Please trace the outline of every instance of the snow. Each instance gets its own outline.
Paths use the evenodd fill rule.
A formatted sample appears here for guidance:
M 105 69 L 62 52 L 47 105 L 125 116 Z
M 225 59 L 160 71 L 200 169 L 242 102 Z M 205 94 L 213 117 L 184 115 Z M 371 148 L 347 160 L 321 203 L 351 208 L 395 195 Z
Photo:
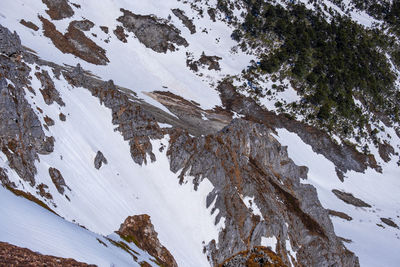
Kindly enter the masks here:
M 384 225 L 379 218 L 391 218 L 400 225 L 400 200 L 398 196 L 400 189 L 400 170 L 394 159 L 390 162 L 383 165 L 383 173 L 381 174 L 371 169 L 367 169 L 364 173 L 348 172 L 343 183 L 336 177 L 334 164 L 321 155 L 314 153 L 311 147 L 303 142 L 297 135 L 284 129 L 278 129 L 276 138 L 283 145 L 288 146 L 289 157 L 298 165 L 304 165 L 309 167 L 308 179 L 302 182 L 310 183 L 316 187 L 320 201 L 324 207 L 343 212 L 351 216 L 354 220 L 350 221 L 335 217 L 331 217 L 333 222 L 336 234 L 353 242 L 344 244 L 359 257 L 361 266 L 379 266 L 396 267 L 400 261 L 400 239 L 400 230 Z M 351 193 L 356 197 L 370 204 L 373 208 L 357 208 L 338 199 L 330 190 L 336 189 Z M 392 141 L 392 146 L 400 143 L 398 138 Z M 377 226 L 376 224 L 383 224 L 385 229 Z
M 253 197 L 249 197 L 247 196 L 242 199 L 244 204 L 245 204 L 248 209 L 252 210 L 253 214 L 256 215 L 260 216 L 263 221 L 264 219 L 264 218 L 261 212 L 261 211 L 257 205 L 254 200 L 255 199 L 254 195 Z
M 271 236 L 273 237 L 261 237 L 261 246 L 268 247 L 270 247 L 272 251 L 276 252 L 276 250 L 277 240 L 275 236 Z
M 54 22 L 60 32 L 65 30 L 70 21 L 84 18 L 96 23 L 93 29 L 85 34 L 106 50 L 110 63 L 106 66 L 95 66 L 69 54 L 64 54 L 55 48 L 51 41 L 42 34 L 41 30 L 35 32 L 19 23 L 20 19 L 30 20 L 41 28 L 41 24 L 37 14 L 49 19 L 45 11 L 46 6 L 39 1 L 13 0 L 3 0 L 0 4 L 0 9 L 3 15 L 0 19 L 0 23 L 12 30 L 16 30 L 20 36 L 23 44 L 34 50 L 44 59 L 60 64 L 67 64 L 73 66 L 79 63 L 86 69 L 105 80 L 113 79 L 116 84 L 133 90 L 149 103 L 164 108 L 159 103 L 142 93 L 157 90 L 165 91 L 164 85 L 174 93 L 197 102 L 204 108 L 208 109 L 221 104 L 216 90 L 210 84 L 214 84 L 226 75 L 239 73 L 248 63 L 252 57 L 240 52 L 235 54 L 230 51 L 237 43 L 230 38 L 232 29 L 221 21 L 212 22 L 205 11 L 204 17 L 200 17 L 195 11 L 190 8 L 190 3 L 185 3 L 174 0 L 156 1 L 158 0 L 143 1 L 105 0 L 106 1 L 88 0 L 80 1 L 81 9 L 73 8 L 75 12 L 73 17 Z M 157 53 L 147 48 L 130 32 L 127 44 L 120 42 L 112 32 L 119 23 L 115 20 L 122 15 L 120 8 L 127 9 L 135 13 L 143 15 L 152 14 L 165 19 L 171 14 L 171 23 L 181 31 L 183 37 L 189 42 L 189 48 L 179 47 L 179 51 L 163 54 Z M 221 71 L 207 71 L 203 78 L 195 74 L 186 65 L 186 52 L 192 53 L 198 59 L 203 51 L 207 55 L 215 55 L 224 58 L 220 61 Z M 193 17 L 198 32 L 192 35 L 177 17 L 172 14 L 171 8 L 181 8 L 189 18 Z M 98 26 L 109 26 L 110 34 L 105 34 Z M 206 34 L 202 29 L 208 29 Z M 217 3 L 211 0 L 210 4 Z M 106 39 L 111 41 L 105 44 Z M 91 36 L 96 33 L 97 37 Z
M 0 240 L 18 246 L 27 248 L 45 255 L 49 255 L 67 258 L 73 258 L 78 261 L 107 267 L 112 265 L 119 266 L 140 266 L 132 261 L 132 256 L 126 253 L 121 249 L 112 245 L 108 240 L 101 236 L 93 233 L 75 224 L 66 221 L 62 218 L 21 197 L 17 197 L 4 188 L 0 187 L 0 202 L 8 205 L 0 205 L 0 213 L 2 214 L 0 222 Z M 145 260 L 151 264 L 149 255 L 135 246 L 135 251 L 142 253 L 138 256 L 139 260 Z M 107 247 L 101 244 L 97 239 L 107 244 Z
M 180 186 L 177 174 L 170 172 L 166 149 L 160 153 L 159 148 L 169 143 L 169 136 L 161 140 L 153 140 L 152 145 L 157 161 L 143 166 L 136 165 L 131 157 L 128 142 L 124 140 L 120 133 L 115 131 L 110 110 L 100 104 L 99 100 L 91 95 L 87 89 L 71 87 L 61 76 L 59 81 L 54 77 L 50 68 L 42 68 L 49 72 L 66 106 L 62 107 L 55 103 L 49 106 L 46 105 L 39 91 L 40 83 L 32 72 L 32 87 L 36 92 L 36 96 L 26 90 L 27 99 L 34 109 L 37 105 L 44 110 L 43 114 L 36 112 L 43 123 L 43 116 L 47 115 L 55 120 L 55 125 L 50 127 L 47 134 L 55 137 L 54 152 L 49 155 L 40 155 L 40 162 L 35 162 L 39 173 L 36 177 L 37 183 L 47 184 L 57 206 L 52 208 L 61 216 L 67 220 L 76 222 L 94 232 L 103 235 L 108 235 L 119 229 L 121 223 L 129 216 L 139 214 L 149 214 L 160 241 L 172 254 L 180 266 L 209 266 L 206 255 L 202 253 L 204 245 L 213 239 L 218 240 L 218 233 L 223 226 L 223 220 L 219 225 L 214 224 L 217 213 L 211 215 L 212 205 L 206 209 L 206 197 L 213 187 L 209 180 L 204 178 L 196 192 L 191 182 Z M 49 176 L 48 167 L 55 167 L 60 171 L 71 191 L 66 189 L 65 193 L 71 201 L 58 193 Z M 101 151 L 108 160 L 108 164 L 102 166 L 100 170 L 95 170 L 93 162 L 97 151 Z M 66 114 L 66 121 L 62 122 L 57 118 L 60 112 Z M 35 189 L 24 183 L 25 190 L 35 194 Z M 9 178 L 18 183 L 19 179 L 16 175 Z M 33 71 L 36 66 L 31 66 Z

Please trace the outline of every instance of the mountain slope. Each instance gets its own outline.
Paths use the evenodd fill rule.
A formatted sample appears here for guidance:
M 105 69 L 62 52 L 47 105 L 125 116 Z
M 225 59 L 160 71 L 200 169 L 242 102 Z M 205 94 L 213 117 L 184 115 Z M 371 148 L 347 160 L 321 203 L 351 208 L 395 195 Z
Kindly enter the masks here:
M 351 88 L 352 97 L 362 116 L 372 112 L 365 125 L 347 133 L 339 127 L 354 121 L 339 112 L 341 101 L 329 106 L 331 114 L 339 117 L 315 118 L 313 112 L 321 113 L 320 103 L 309 102 L 308 94 L 314 90 L 309 79 L 307 86 L 292 66 L 298 66 L 298 57 L 286 58 L 273 72 L 263 68 L 272 58 L 265 59 L 290 38 L 276 39 L 276 32 L 266 32 L 249 38 L 248 25 L 255 28 L 264 10 L 257 10 L 258 1 L 198 1 L 191 3 L 170 0 L 135 3 L 124 1 L 52 1 L 34 2 L 18 0 L 0 3 L 0 120 L 0 181 L 5 188 L 38 204 L 14 196 L 5 189 L 1 189 L 2 210 L 0 240 L 46 254 L 104 266 L 121 266 L 139 264 L 177 266 L 207 266 L 211 265 L 244 266 L 256 257 L 275 266 L 378 266 L 396 266 L 398 261 L 400 201 L 396 195 L 399 188 L 398 152 L 400 148 L 399 124 L 395 117 L 372 108 L 371 101 L 362 91 L 358 94 Z M 346 16 L 346 9 L 355 3 L 317 2 L 305 6 L 313 11 L 305 18 L 332 21 L 339 16 Z M 350 20 L 372 28 L 374 20 L 384 25 L 386 21 L 374 19 L 362 10 L 348 10 Z M 282 0 L 275 9 L 292 15 L 306 7 Z M 398 101 L 397 62 L 386 54 L 394 76 L 391 101 Z M 326 128 L 333 118 L 337 118 L 338 127 Z M 396 49 L 396 43 L 379 48 Z M 243 34 L 239 43 L 236 34 Z M 311 53 L 318 49 L 310 45 Z

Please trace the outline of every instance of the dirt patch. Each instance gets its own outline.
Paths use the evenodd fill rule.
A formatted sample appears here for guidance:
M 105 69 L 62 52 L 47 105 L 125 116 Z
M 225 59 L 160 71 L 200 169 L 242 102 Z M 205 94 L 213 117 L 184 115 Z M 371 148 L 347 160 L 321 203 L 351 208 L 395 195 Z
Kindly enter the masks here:
M 70 5 L 69 6 L 68 0 L 42 0 L 43 3 L 47 5 L 48 10 L 46 10 L 51 19 L 56 20 L 60 20 L 66 18 L 72 17 L 74 14 L 74 12 Z
M 54 266 L 77 267 L 96 266 L 94 265 L 87 265 L 89 264 L 79 262 L 73 259 L 67 258 L 63 258 L 45 255 L 43 255 L 25 248 L 18 247 L 4 242 L 0 242 L 0 252 L 1 266 Z
M 90 39 L 80 30 L 75 27 L 71 24 L 69 26 L 66 34 L 63 34 L 57 30 L 53 23 L 44 18 L 40 16 L 39 17 L 42 22 L 44 35 L 52 40 L 53 44 L 62 52 L 72 54 L 90 63 L 98 65 L 106 65 L 109 61 L 106 55 L 106 51 Z
M 32 22 L 30 21 L 25 21 L 23 18 L 21 21 L 20 19 L 20 24 L 24 25 L 26 27 L 31 29 L 35 31 L 38 31 L 39 29 L 39 27 Z
M 187 47 L 189 45 L 185 39 L 180 36 L 180 31 L 174 26 L 169 24 L 168 21 L 160 19 L 150 15 L 145 16 L 141 15 L 137 15 L 125 9 L 121 9 L 123 16 L 119 17 L 117 21 L 121 22 L 127 31 L 132 32 L 135 34 L 139 41 L 149 48 L 159 53 L 165 53 L 169 50 L 170 51 L 175 51 L 176 49 L 175 45 Z
M 351 193 L 348 193 L 334 189 L 334 190 L 331 191 L 341 200 L 348 204 L 358 207 L 370 207 L 372 206 L 368 204 L 362 200 L 353 196 Z

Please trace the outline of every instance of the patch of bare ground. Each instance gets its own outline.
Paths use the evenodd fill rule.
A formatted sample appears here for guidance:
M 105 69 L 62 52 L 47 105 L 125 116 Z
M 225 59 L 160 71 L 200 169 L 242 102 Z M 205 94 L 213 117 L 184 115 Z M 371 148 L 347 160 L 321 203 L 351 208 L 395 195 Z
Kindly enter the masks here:
M 44 35 L 52 40 L 53 44 L 62 52 L 72 54 L 90 63 L 98 65 L 106 65 L 109 61 L 106 55 L 106 51 L 89 38 L 79 29 L 71 22 L 65 34 L 63 34 L 57 30 L 54 24 L 48 20 L 40 16 L 39 17 L 42 22 Z
M 4 242 L 0 242 L 0 266 L 44 266 L 53 267 L 57 266 L 72 267 L 77 267 L 96 266 L 80 262 L 70 258 L 63 258 L 52 256 L 47 255 L 43 255 L 25 248 L 18 247 Z
M 68 0 L 42 0 L 43 3 L 47 5 L 48 10 L 46 10 L 51 19 L 56 20 L 60 20 L 66 18 L 72 17 L 74 15 L 74 11 L 73 10 L 69 4 Z
M 39 27 L 32 22 L 30 21 L 25 21 L 23 18 L 21 21 L 20 19 L 20 24 L 24 25 L 26 27 L 31 29 L 35 31 L 38 31 L 39 29 Z

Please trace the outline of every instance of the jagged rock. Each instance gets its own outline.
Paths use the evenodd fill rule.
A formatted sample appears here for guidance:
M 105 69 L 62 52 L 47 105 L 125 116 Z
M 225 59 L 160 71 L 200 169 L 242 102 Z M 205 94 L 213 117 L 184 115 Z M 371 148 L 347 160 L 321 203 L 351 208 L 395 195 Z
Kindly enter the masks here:
M 70 24 L 70 26 L 82 31 L 88 31 L 92 28 L 94 27 L 94 23 L 89 20 L 85 19 L 86 20 L 76 21 L 72 21 Z
M 62 113 L 59 114 L 59 119 L 62 121 L 66 121 L 66 115 Z
M 106 164 L 108 163 L 106 158 L 104 156 L 102 152 L 100 151 L 98 151 L 94 160 L 94 165 L 96 169 L 100 169 L 103 163 Z
M 51 200 L 53 199 L 53 195 L 52 197 L 51 193 L 47 192 L 47 191 L 49 187 L 46 185 L 42 183 L 37 186 L 38 191 L 37 193 L 44 198 Z
M 63 177 L 61 173 L 58 169 L 50 167 L 49 170 L 49 174 L 57 190 L 60 194 L 64 194 L 65 188 L 67 188 L 70 190 L 68 186 L 67 186 Z
M 143 214 L 145 215 L 137 215 L 128 217 L 117 232 L 121 237 L 128 242 L 132 242 L 136 244 L 139 248 L 148 252 L 152 256 L 156 258 L 158 262 L 162 266 L 167 266 L 176 267 L 178 266 L 175 260 L 167 248 L 162 245 L 158 239 L 158 235 L 154 228 L 149 215 Z
M 200 66 L 208 66 L 208 70 L 214 70 L 219 71 L 220 69 L 219 60 L 223 59 L 222 58 L 217 56 L 208 56 L 204 54 L 204 51 L 201 56 L 198 60 L 194 61 L 193 58 L 188 58 L 186 62 L 186 64 L 189 68 L 195 72 L 197 72 L 198 71 Z
M 71 22 L 65 34 L 63 34 L 56 29 L 55 25 L 43 17 L 39 16 L 39 18 L 42 22 L 44 35 L 49 38 L 50 38 L 53 43 L 61 52 L 66 53 L 72 54 L 90 63 L 98 65 L 106 65 L 109 61 L 106 55 L 106 51 L 86 36 L 82 31 L 75 27 L 73 23 Z
M 390 219 L 388 218 L 381 218 L 381 221 L 387 225 L 392 227 L 394 228 L 398 228 L 399 230 L 399 226 L 394 222 Z
M 350 193 L 343 192 L 335 189 L 331 191 L 340 199 L 346 203 L 357 207 L 370 207 L 372 206 L 360 199 L 355 197 Z
M 373 168 L 377 171 L 381 171 L 381 167 L 377 165 L 376 160 L 373 155 L 366 155 L 357 151 L 354 147 L 345 143 L 342 145 L 335 144 L 328 134 L 322 131 L 298 121 L 292 120 L 283 115 L 277 115 L 273 112 L 263 109 L 252 99 L 241 95 L 237 93 L 235 87 L 227 80 L 226 80 L 218 85 L 218 89 L 223 104 L 227 110 L 236 112 L 245 115 L 247 119 L 257 122 L 261 122 L 273 128 L 284 128 L 291 132 L 295 133 L 307 144 L 311 146 L 314 152 L 324 155 L 328 160 L 332 161 L 339 170 L 343 173 L 352 170 L 359 172 L 363 172 L 369 167 Z
M 393 155 L 395 154 L 395 150 L 394 149 L 391 145 L 386 142 L 382 143 L 378 142 L 378 151 L 380 156 L 385 162 L 389 162 L 391 159 L 391 155 Z
M 249 266 L 256 267 L 262 267 L 266 266 L 271 267 L 285 267 L 288 265 L 285 265 L 280 257 L 269 249 L 262 247 L 256 247 L 248 251 L 244 251 L 239 253 L 228 259 L 223 263 L 217 266 L 220 267 L 245 267 Z
M 44 120 L 48 127 L 49 126 L 54 126 L 55 124 L 54 120 L 49 117 L 46 115 L 44 118 Z
M 0 242 L 0 257 L 2 266 L 54 266 L 77 267 L 84 267 L 88 266 L 95 267 L 95 265 L 89 265 L 85 263 L 77 262 L 76 260 L 51 256 L 43 255 L 25 248 L 18 247 L 4 242 Z
M 36 71 L 35 76 L 40 80 L 42 87 L 40 91 L 46 104 L 49 105 L 53 104 L 55 102 L 59 104 L 61 106 L 65 106 L 65 104 L 61 98 L 58 91 L 56 89 L 53 81 L 46 70 L 42 70 L 42 72 L 37 72 Z
M 51 19 L 56 20 L 60 20 L 66 18 L 73 17 L 74 13 L 73 9 L 69 6 L 68 0 L 42 0 L 43 3 L 47 5 L 48 10 L 46 10 Z
M 300 179 L 306 177 L 308 168 L 296 166 L 288 156 L 286 148 L 281 146 L 271 135 L 272 130 L 264 125 L 236 119 L 221 131 L 215 134 L 199 137 L 191 137 L 183 131 L 175 130 L 170 131 L 170 144 L 167 154 L 170 159 L 170 167 L 173 172 L 180 172 L 179 176 L 180 182 L 184 182 L 186 176 L 194 177 L 193 182 L 195 190 L 204 177 L 210 180 L 214 188 L 207 198 L 207 206 L 215 201 L 214 211 L 219 210 L 216 219 L 216 224 L 223 216 L 225 225 L 224 231 L 220 232 L 218 240 L 212 241 L 206 246 L 207 251 L 213 264 L 220 264 L 233 255 L 259 245 L 262 236 L 272 236 L 279 237 L 277 245 L 280 249 L 279 255 L 286 266 L 290 264 L 285 240 L 290 239 L 292 248 L 297 254 L 297 263 L 303 266 L 328 266 L 338 264 L 342 266 L 359 266 L 357 257 L 346 249 L 335 233 L 327 211 L 323 209 L 318 199 L 316 190 L 313 186 L 300 183 Z M 254 215 L 242 200 L 242 196 L 253 196 L 255 203 L 265 218 Z
M 135 34 L 139 41 L 143 43 L 147 47 L 159 53 L 165 53 L 169 50 L 174 52 L 176 48 L 175 45 L 188 47 L 187 41 L 182 37 L 180 35 L 180 31 L 172 25 L 170 25 L 165 21 L 156 18 L 152 16 L 147 16 L 137 15 L 125 9 L 121 9 L 121 12 L 123 12 L 123 16 L 119 17 L 117 21 L 121 22 L 127 31 L 132 32 Z
M 1 25 L 0 26 L 0 53 L 2 53 L 8 56 L 11 56 L 18 53 L 22 51 L 21 42 L 19 37 L 16 32 L 12 33 L 6 28 Z
M 193 23 L 185 14 L 185 12 L 179 9 L 172 9 L 173 14 L 179 18 L 182 22 L 189 30 L 191 34 L 197 33 L 196 32 L 196 27 Z
M 20 19 L 20 24 L 24 25 L 26 27 L 31 29 L 35 31 L 38 31 L 39 29 L 39 27 L 32 22 L 30 21 L 25 21 L 23 18 L 21 21 Z
M 113 31 L 118 40 L 119 40 L 124 43 L 128 43 L 127 42 L 126 36 L 127 37 L 129 36 L 125 34 L 124 28 L 118 25 L 114 31 Z
M 104 33 L 108 34 L 109 32 L 109 28 L 106 26 L 100 26 L 100 28 Z
M 31 69 L 25 64 L 21 62 L 15 61 L 8 57 L 0 56 L 0 87 L 0 147 L 2 151 L 6 156 L 9 162 L 9 166 L 16 171 L 19 176 L 24 180 L 29 182 L 32 186 L 36 184 L 34 177 L 37 171 L 34 162 L 38 157 L 37 153 L 44 154 L 48 154 L 53 151 L 54 141 L 53 137 L 46 137 L 44 133 L 40 122 L 36 114 L 25 98 L 25 94 L 24 87 L 30 83 L 28 79 Z M 5 78 L 12 82 L 12 84 L 8 84 Z
M 332 210 L 328 209 L 329 215 L 334 216 L 347 220 L 347 221 L 351 221 L 352 219 L 352 217 L 343 212 Z

